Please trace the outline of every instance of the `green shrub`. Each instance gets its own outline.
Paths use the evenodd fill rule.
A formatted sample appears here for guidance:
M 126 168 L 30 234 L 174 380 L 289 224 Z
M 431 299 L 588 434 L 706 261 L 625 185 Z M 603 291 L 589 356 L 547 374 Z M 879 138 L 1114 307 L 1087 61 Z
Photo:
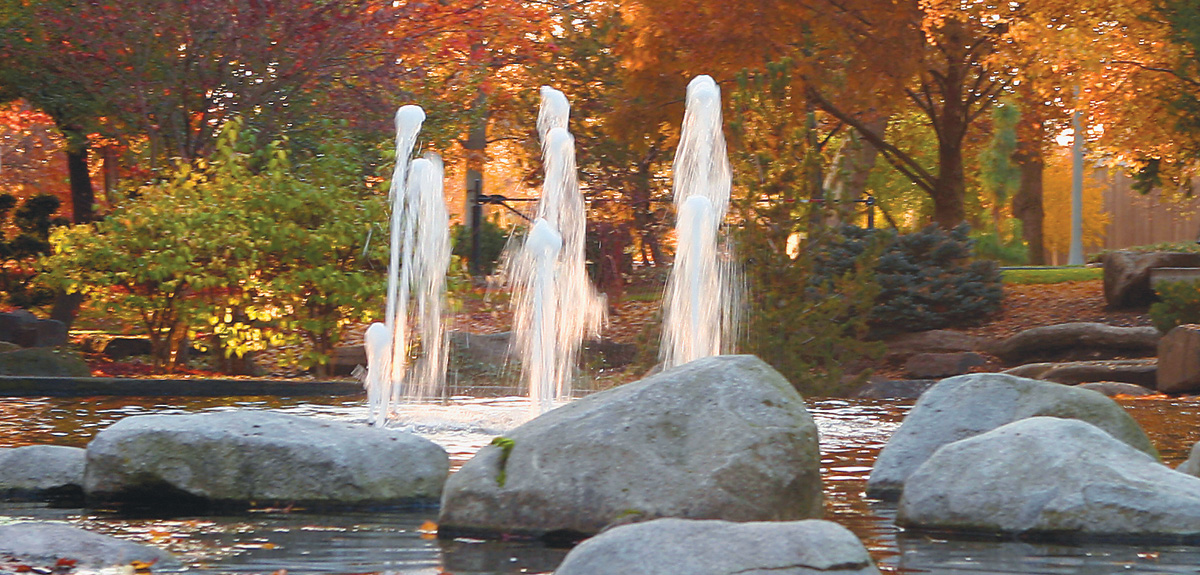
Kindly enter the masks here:
M 241 122 L 233 119 L 223 128 L 211 157 L 190 163 L 180 162 L 167 178 L 142 186 L 135 196 L 95 223 L 56 230 L 50 239 L 55 251 L 42 262 L 47 283 L 69 293 L 80 291 L 114 314 L 136 316 L 150 339 L 156 365 L 170 372 L 176 368 L 182 343 L 206 335 L 228 358 L 288 343 L 304 344 L 284 360 L 322 372 L 346 324 L 371 320 L 377 314 L 385 280 L 377 270 L 384 260 L 383 245 L 365 250 L 367 226 L 384 219 L 383 193 L 369 189 L 342 159 L 362 156 L 331 137 L 321 153 L 295 165 L 280 141 L 261 148 L 239 142 Z
M 481 271 L 486 275 L 490 275 L 494 272 L 509 236 L 508 232 L 495 222 L 485 219 L 480 228 L 480 249 Z M 467 226 L 455 224 L 452 231 L 452 254 L 460 257 L 469 262 L 471 257 L 471 230 Z
M 9 193 L 0 194 L 0 225 L 5 224 L 10 212 L 17 232 L 6 238 L 0 237 L 0 288 L 4 295 L 5 302 L 15 307 L 28 308 L 43 305 L 53 300 L 55 292 L 39 283 L 35 259 L 51 252 L 49 237 L 52 229 L 69 223 L 63 218 L 54 216 L 61 204 L 58 198 L 49 194 L 38 194 L 25 199 L 18 208 L 16 198 Z
M 847 272 L 875 235 L 882 235 L 883 250 L 873 271 L 880 290 L 869 318 L 873 334 L 879 336 L 894 333 L 976 325 L 998 310 L 1002 299 L 1001 276 L 995 261 L 972 261 L 972 243 L 965 224 L 947 232 L 933 225 L 918 232 L 900 235 L 893 230 L 870 230 L 848 227 L 842 228 L 841 235 L 846 239 L 826 246 L 817 256 L 817 272 L 822 277 L 831 278 Z
M 799 251 L 794 258 L 776 246 L 786 244 L 786 236 L 771 238 L 772 233 L 765 230 L 745 230 L 740 249 L 744 251 L 750 310 L 746 349 L 776 368 L 805 395 L 839 396 L 863 383 L 870 372 L 860 372 L 857 378 L 844 378 L 862 359 L 878 357 L 882 350 L 878 344 L 866 341 L 868 312 L 878 292 L 873 270 L 878 251 L 870 238 L 862 238 L 858 252 L 839 273 L 826 275 L 820 271 L 822 254 L 848 243 L 835 234 L 810 239 L 807 248 Z
M 1156 285 L 1155 289 L 1160 301 L 1153 303 L 1148 310 L 1155 327 L 1164 334 L 1179 325 L 1200 323 L 1200 283 L 1193 281 L 1178 281 L 1176 282 L 1162 282 Z
M 990 231 L 972 233 L 971 236 L 974 241 L 973 253 L 979 258 L 994 260 L 1003 265 L 1024 265 L 1028 263 L 1028 248 L 1022 238 L 1021 221 L 1014 218 L 1009 220 L 1005 226 L 1007 229 L 1000 233 L 994 230 Z

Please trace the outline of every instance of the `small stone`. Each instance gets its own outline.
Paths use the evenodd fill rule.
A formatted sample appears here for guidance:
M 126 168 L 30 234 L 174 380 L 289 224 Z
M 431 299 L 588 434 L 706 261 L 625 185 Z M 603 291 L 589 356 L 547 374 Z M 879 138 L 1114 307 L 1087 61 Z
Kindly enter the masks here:
M 50 377 L 91 377 L 90 367 L 76 354 L 63 349 L 42 347 L 23 349 L 0 353 L 0 375 L 17 376 Z
M 1155 353 L 1160 335 L 1154 327 L 1123 327 L 1094 322 L 1072 322 L 1033 328 L 1022 331 L 1006 339 L 995 348 L 994 354 L 1009 364 L 1027 363 L 1033 360 L 1045 360 L 1078 359 L 1087 352 L 1096 352 L 1085 357 L 1096 358 L 1096 354 L 1104 354 L 1099 357 L 1127 357 L 1131 354 L 1142 354 L 1149 355 Z
M 1122 382 L 1100 381 L 1102 382 L 1091 382 L 1077 385 L 1077 387 L 1099 392 L 1109 397 L 1123 396 L 1138 397 L 1157 394 L 1156 391 L 1140 385 Z
M 0 556 L 10 556 L 23 563 L 53 567 L 59 559 L 77 562 L 74 567 L 97 569 L 112 567 L 127 567 L 135 561 L 154 564 L 156 570 L 178 568 L 179 562 L 168 553 L 158 548 L 88 531 L 62 523 L 50 522 L 21 522 L 0 526 Z
M 952 353 L 924 353 L 913 355 L 905 364 L 906 375 L 914 379 L 929 379 L 940 378 L 968 373 L 972 367 L 984 365 L 988 361 L 978 353 L 970 352 L 954 352 Z

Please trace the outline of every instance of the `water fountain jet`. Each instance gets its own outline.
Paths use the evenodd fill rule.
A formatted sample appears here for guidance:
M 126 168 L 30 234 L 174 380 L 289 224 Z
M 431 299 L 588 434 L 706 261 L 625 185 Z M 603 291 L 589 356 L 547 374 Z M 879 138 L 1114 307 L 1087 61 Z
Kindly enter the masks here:
M 688 84 L 686 107 L 679 144 L 673 166 L 674 203 L 677 211 L 677 241 L 676 260 L 668 280 L 663 306 L 664 318 L 660 355 L 664 368 L 674 367 L 702 357 L 731 352 L 738 327 L 741 308 L 741 280 L 734 264 L 729 242 L 722 239 L 719 229 L 729 205 L 732 176 L 723 135 L 719 88 L 710 76 L 700 75 Z
M 370 325 L 363 340 L 369 362 L 365 383 L 368 392 L 370 424 L 385 426 L 393 404 L 402 400 L 421 401 L 436 397 L 444 382 L 446 338 L 441 319 L 446 275 L 450 257 L 449 227 L 443 192 L 443 169 L 441 159 L 435 154 L 409 162 L 416 139 L 425 116 L 420 107 L 407 104 L 396 112 L 396 163 L 389 191 L 391 210 L 387 299 L 384 323 Z M 414 331 L 409 328 L 409 299 L 415 299 L 415 321 L 423 352 L 416 370 L 408 371 L 408 354 Z
M 604 300 L 591 285 L 585 266 L 585 244 L 586 222 L 585 205 L 577 179 L 574 137 L 568 132 L 569 102 L 561 92 L 549 87 L 541 87 L 542 102 L 537 122 L 542 148 L 545 177 L 542 193 L 536 208 L 536 222 L 521 247 L 510 260 L 509 273 L 514 285 L 514 346 L 522 360 L 524 382 L 536 409 L 543 412 L 551 407 L 553 401 L 570 398 L 573 373 L 580 348 L 585 337 L 597 334 L 604 317 Z

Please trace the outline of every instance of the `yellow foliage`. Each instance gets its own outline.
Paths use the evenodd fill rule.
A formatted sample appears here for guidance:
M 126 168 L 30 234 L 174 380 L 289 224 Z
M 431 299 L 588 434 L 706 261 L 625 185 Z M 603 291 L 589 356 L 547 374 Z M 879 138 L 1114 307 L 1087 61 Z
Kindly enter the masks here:
M 1061 147 L 1052 150 L 1047 154 L 1043 183 L 1044 187 L 1043 204 L 1045 215 L 1043 230 L 1045 247 L 1049 253 L 1069 254 L 1071 235 L 1071 224 L 1072 160 L 1069 148 Z M 1103 172 L 1088 169 L 1086 160 L 1083 193 L 1083 246 L 1102 246 L 1110 216 L 1104 209 L 1104 189 Z

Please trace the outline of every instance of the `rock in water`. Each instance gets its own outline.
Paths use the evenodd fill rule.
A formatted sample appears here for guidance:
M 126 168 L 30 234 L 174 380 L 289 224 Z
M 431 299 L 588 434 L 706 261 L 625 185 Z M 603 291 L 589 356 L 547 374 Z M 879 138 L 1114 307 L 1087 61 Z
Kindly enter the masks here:
M 157 569 L 165 567 L 178 567 L 178 561 L 165 551 L 152 547 L 89 531 L 61 523 L 45 522 L 22 522 L 0 526 L 0 556 L 10 556 L 24 563 L 54 567 L 59 559 L 77 561 L 76 568 L 102 569 L 109 567 L 128 567 L 135 561 L 154 564 Z
M 556 575 L 728 575 L 753 573 L 785 575 L 864 575 L 879 574 L 863 545 L 848 529 L 830 521 L 812 520 L 789 522 L 758 522 L 740 523 L 708 520 L 704 521 L 668 518 L 614 528 L 582 543 L 570 552 L 556 571 Z
M 1195 443 L 1190 451 L 1188 458 L 1175 469 L 1181 472 L 1190 475 L 1200 477 L 1200 443 Z
M 823 515 L 816 427 L 802 399 L 789 382 L 759 358 L 751 356 L 716 356 L 701 359 L 629 384 L 580 399 L 538 417 L 484 448 L 447 481 L 439 520 L 440 536 L 518 534 L 533 536 L 574 536 L 596 533 L 611 523 L 668 517 L 743 521 L 808 519 Z
M 436 502 L 448 471 L 448 456 L 441 447 L 412 433 L 272 412 L 246 410 L 180 415 L 152 415 L 128 417 L 97 434 L 88 447 L 84 486 L 88 500 L 122 504 L 193 508 L 244 507 L 256 504 L 295 504 L 335 507 L 349 506 L 425 504 Z
M 909 528 L 1013 534 L 1053 538 L 1104 537 L 1162 538 L 1167 541 L 1200 539 L 1200 479 L 1171 469 L 1093 425 L 1078 420 L 1036 416 L 1008 424 L 986 433 L 941 447 L 908 478 L 898 508 L 897 524 Z
M 48 445 L 32 445 L 0 451 L 0 497 L 11 499 L 51 499 L 82 500 L 82 489 L 86 454 L 83 448 Z
M 983 373 L 959 376 L 943 380 L 924 393 L 880 453 L 868 481 L 868 494 L 873 497 L 892 499 L 898 498 L 908 476 L 942 445 L 977 435 L 1016 420 L 1042 415 L 1083 420 L 1097 426 L 1130 445 L 1157 458 L 1156 451 L 1143 431 L 1121 406 L 1099 392 L 1003 374 Z

